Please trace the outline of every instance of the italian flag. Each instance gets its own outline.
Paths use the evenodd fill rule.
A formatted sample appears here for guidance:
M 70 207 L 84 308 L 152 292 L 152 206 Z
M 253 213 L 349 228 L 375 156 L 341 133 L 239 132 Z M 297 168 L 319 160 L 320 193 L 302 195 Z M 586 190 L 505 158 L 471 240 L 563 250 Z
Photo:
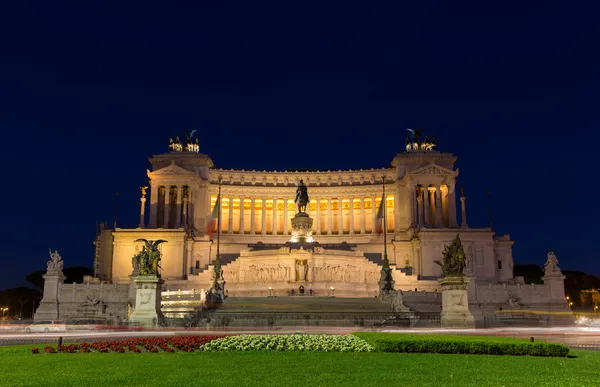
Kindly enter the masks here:
M 206 232 L 210 238 L 215 231 L 217 231 L 217 223 L 220 211 L 220 196 L 218 196 L 214 207 L 212 213 L 209 217 L 207 224 Z
M 383 231 L 383 223 L 384 219 L 385 209 L 386 196 L 383 196 L 379 207 L 378 210 L 376 218 L 376 232 L 380 235 Z

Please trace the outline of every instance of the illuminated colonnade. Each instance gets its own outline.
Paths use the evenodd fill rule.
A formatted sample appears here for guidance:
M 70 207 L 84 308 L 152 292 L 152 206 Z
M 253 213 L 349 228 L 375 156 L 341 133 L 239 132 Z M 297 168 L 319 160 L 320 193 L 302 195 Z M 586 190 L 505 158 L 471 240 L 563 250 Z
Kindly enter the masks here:
M 221 217 L 221 228 L 223 233 L 232 234 L 238 234 L 287 235 L 291 234 L 291 220 L 298 210 L 292 197 L 262 196 L 236 196 L 225 193 L 222 198 Z M 307 211 L 313 220 L 313 234 L 318 235 L 367 234 L 377 232 L 377 228 L 372 226 L 377 224 L 377 210 L 381 202 L 381 196 L 373 195 L 347 196 L 312 197 Z M 387 198 L 387 231 L 394 232 L 394 196 L 390 194 Z M 217 199 L 216 195 L 211 195 L 211 211 L 213 210 Z

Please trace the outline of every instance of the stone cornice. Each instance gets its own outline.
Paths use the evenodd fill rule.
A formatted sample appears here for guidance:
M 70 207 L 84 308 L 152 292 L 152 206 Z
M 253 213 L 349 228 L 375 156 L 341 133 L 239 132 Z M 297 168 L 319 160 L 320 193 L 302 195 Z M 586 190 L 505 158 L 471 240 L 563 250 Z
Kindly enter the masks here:
M 385 168 L 383 169 L 353 170 L 292 172 L 288 171 L 253 171 L 226 169 L 211 169 L 209 179 L 212 184 L 217 184 L 219 175 L 223 177 L 222 186 L 245 186 L 268 187 L 276 188 L 279 187 L 295 187 L 302 178 L 308 187 L 351 187 L 367 185 L 381 185 L 382 181 L 382 176 L 386 175 L 386 183 L 390 184 L 394 182 L 395 176 L 395 168 Z

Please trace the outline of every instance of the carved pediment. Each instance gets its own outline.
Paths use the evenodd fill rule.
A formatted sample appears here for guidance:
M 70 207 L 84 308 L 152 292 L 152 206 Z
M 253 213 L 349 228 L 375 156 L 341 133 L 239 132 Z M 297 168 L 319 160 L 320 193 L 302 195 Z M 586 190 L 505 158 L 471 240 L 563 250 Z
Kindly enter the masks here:
M 197 177 L 196 173 L 193 172 L 178 166 L 173 163 L 165 167 L 160 169 L 152 172 L 148 170 L 147 173 L 149 177 L 166 176 L 184 176 Z
M 433 163 L 425 166 L 409 172 L 410 175 L 452 175 L 452 176 L 456 175 L 456 171 L 451 170 L 437 165 Z

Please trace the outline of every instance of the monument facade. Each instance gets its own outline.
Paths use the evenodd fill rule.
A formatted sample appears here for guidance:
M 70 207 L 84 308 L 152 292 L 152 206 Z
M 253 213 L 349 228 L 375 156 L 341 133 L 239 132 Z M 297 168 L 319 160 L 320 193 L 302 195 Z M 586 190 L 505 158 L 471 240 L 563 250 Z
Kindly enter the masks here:
M 403 152 L 393 157 L 389 168 L 368 168 L 356 170 L 320 171 L 265 171 L 217 168 L 208 155 L 200 153 L 200 146 L 189 132 L 184 143 L 171 139 L 168 152 L 150 157 L 149 184 L 141 188 L 140 224 L 133 228 L 101 229 L 95 242 L 95 275 L 99 282 L 110 284 L 132 284 L 132 258 L 144 252 L 145 240 L 166 240 L 157 248 L 161 255 L 160 270 L 163 295 L 162 308 L 169 317 L 181 316 L 182 298 L 172 299 L 173 294 L 190 294 L 201 299 L 215 282 L 214 266 L 217 250 L 217 238 L 213 214 L 218 213 L 221 229 L 219 236 L 220 261 L 218 278 L 227 283 L 226 296 L 233 297 L 287 296 L 301 287 L 312 294 L 326 295 L 335 293 L 335 297 L 372 298 L 380 295 L 383 266 L 387 265 L 385 282 L 401 293 L 388 296 L 412 308 L 441 312 L 442 267 L 436 264 L 458 233 L 464 250 L 464 277 L 468 279 L 469 307 L 478 321 L 495 314 L 498 308 L 508 308 L 511 297 L 519 297 L 522 304 L 532 308 L 563 310 L 567 303 L 561 302 L 561 274 L 551 271 L 546 274 L 547 284 L 526 286 L 513 277 L 512 241 L 508 235 L 497 235 L 489 228 L 472 228 L 467 223 L 467 201 L 463 190 L 457 190 L 456 156 L 436 150 L 435 137 L 419 138 L 421 131 L 414 131 L 406 141 Z M 134 292 L 130 291 L 129 304 L 136 305 Z M 218 200 L 221 211 L 214 211 Z

